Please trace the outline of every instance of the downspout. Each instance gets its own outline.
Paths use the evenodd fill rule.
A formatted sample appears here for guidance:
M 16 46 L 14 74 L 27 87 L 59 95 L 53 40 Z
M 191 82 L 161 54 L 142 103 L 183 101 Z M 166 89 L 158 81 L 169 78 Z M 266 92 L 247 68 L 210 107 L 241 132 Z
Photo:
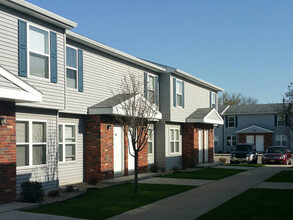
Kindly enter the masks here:
M 224 154 L 224 149 L 225 149 L 224 145 L 225 141 L 225 122 L 226 124 L 225 120 L 225 116 L 223 114 L 222 117 L 224 122 L 222 132 L 222 151 Z

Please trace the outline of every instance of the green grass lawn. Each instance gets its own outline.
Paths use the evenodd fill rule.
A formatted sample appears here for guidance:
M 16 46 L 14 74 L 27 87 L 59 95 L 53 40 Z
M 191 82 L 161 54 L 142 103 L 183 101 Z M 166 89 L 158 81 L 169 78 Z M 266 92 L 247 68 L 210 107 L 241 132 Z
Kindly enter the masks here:
M 167 175 L 161 175 L 160 177 L 168 178 L 172 178 L 191 179 L 198 179 L 217 180 L 222 179 L 227 177 L 244 171 L 245 170 L 234 169 L 214 168 L 206 168 L 204 169 L 195 171 L 183 172 L 177 172 Z
M 137 195 L 133 194 L 134 184 L 129 183 L 101 189 L 90 189 L 83 195 L 77 198 L 70 199 L 65 201 L 47 205 L 44 205 L 38 208 L 25 211 L 40 213 L 45 213 L 49 214 L 73 217 L 88 219 L 104 219 L 147 204 L 191 189 L 195 187 L 189 186 L 163 185 L 147 184 L 139 184 L 139 191 Z
M 291 211 L 293 206 L 293 190 L 286 190 L 264 189 L 249 189 L 249 190 L 235 197 L 227 202 L 223 204 L 211 211 L 199 217 L 197 220 L 220 220 L 224 219 L 235 220 L 243 219 L 248 220 L 269 220 L 288 219 L 292 219 L 292 215 Z
M 266 182 L 293 182 L 293 170 L 288 170 L 290 171 L 283 171 L 267 179 Z
M 248 167 L 262 167 L 265 165 L 261 164 L 225 164 L 225 166 L 233 166 Z

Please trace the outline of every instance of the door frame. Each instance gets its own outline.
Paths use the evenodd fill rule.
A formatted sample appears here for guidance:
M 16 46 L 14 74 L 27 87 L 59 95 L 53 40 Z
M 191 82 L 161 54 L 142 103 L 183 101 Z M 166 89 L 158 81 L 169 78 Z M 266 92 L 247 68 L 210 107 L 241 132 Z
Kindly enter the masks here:
M 124 132 L 122 126 L 114 126 L 113 131 L 113 169 L 114 177 L 119 176 L 125 175 L 124 174 L 125 167 L 124 148 L 125 150 L 124 145 Z M 114 153 L 115 149 L 115 128 L 120 128 L 121 130 L 121 174 L 120 172 L 118 173 L 116 172 L 115 174 L 115 151 Z
M 204 153 L 204 140 L 203 133 L 204 135 L 203 129 L 199 129 L 198 132 L 198 163 L 200 164 L 204 162 L 204 157 L 203 159 Z M 203 153 L 200 153 L 201 152 Z
M 208 163 L 209 161 L 209 147 L 208 144 L 209 146 L 209 141 L 208 134 L 209 136 L 209 131 L 205 129 L 204 132 L 204 163 Z

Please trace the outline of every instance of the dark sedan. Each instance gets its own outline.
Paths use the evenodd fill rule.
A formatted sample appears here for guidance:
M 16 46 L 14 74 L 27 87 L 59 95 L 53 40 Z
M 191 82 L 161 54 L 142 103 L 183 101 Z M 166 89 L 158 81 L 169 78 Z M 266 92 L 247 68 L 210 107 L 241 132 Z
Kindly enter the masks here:
M 292 156 L 290 150 L 289 151 L 286 147 L 280 146 L 271 146 L 273 147 L 269 147 L 262 157 L 262 162 L 263 164 L 272 163 L 288 164 L 292 164 Z

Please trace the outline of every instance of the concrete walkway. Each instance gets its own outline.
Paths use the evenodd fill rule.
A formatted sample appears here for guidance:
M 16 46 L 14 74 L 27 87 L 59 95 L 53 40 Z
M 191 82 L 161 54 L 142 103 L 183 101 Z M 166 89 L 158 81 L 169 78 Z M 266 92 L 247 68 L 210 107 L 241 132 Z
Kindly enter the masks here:
M 129 176 L 125 176 L 117 177 L 112 179 L 102 180 L 101 182 L 105 184 L 109 184 L 114 185 L 121 184 L 134 181 L 134 175 L 127 175 Z M 156 173 L 140 173 L 142 174 L 138 174 L 138 179 L 141 180 L 151 178 L 160 174 Z
M 293 183 L 291 182 L 263 182 L 259 184 L 253 187 L 253 188 L 270 189 L 293 189 Z
M 212 182 L 215 180 L 210 180 L 192 179 L 188 179 L 170 178 L 164 178 L 156 177 L 154 178 L 148 179 L 139 181 L 139 183 L 156 184 L 161 184 L 178 185 L 182 185 L 197 186 L 201 186 Z
M 155 202 L 110 218 L 112 220 L 129 219 L 150 219 L 154 220 L 158 219 L 161 220 L 166 219 L 170 220 L 175 219 L 194 219 L 211 210 L 231 199 L 235 196 L 260 183 L 275 174 L 287 168 L 285 167 L 262 167 L 255 169 L 251 169 L 227 178 L 210 183 L 202 186 Z
M 239 166 L 227 166 L 219 165 L 221 166 L 212 167 L 215 168 L 230 169 L 237 169 L 244 170 L 248 170 L 256 168 L 257 167 L 253 167 Z

